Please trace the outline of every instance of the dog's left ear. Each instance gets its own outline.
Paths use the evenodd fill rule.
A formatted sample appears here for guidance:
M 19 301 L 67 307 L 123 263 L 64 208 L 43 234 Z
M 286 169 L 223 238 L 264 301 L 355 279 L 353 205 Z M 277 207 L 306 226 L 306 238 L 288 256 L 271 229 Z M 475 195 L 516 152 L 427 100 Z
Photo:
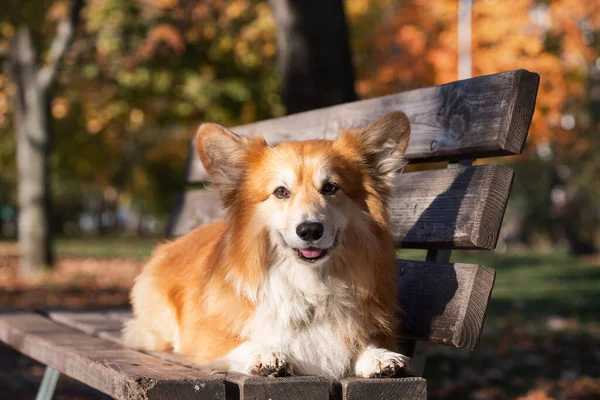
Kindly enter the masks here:
M 407 116 L 402 111 L 396 111 L 387 114 L 370 123 L 362 129 L 355 130 L 350 133 L 357 140 L 362 151 L 366 158 L 369 165 L 379 177 L 391 178 L 406 165 L 404 155 L 409 142 L 410 130 L 410 124 Z

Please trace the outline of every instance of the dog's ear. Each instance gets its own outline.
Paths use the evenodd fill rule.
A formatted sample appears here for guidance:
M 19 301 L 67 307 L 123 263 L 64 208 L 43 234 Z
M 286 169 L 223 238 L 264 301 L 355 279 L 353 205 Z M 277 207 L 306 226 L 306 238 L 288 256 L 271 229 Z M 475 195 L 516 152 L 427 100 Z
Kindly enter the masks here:
M 351 131 L 350 133 L 356 139 L 369 165 L 378 177 L 391 178 L 407 164 L 404 158 L 405 151 L 408 145 L 410 133 L 410 124 L 407 116 L 402 111 L 396 111 L 387 114 L 373 121 L 363 128 Z
M 262 138 L 253 139 L 243 136 L 239 136 L 228 129 L 217 124 L 209 123 L 204 123 L 199 128 L 197 132 L 195 141 L 196 149 L 212 183 L 224 194 L 232 190 L 237 191 L 245 172 L 247 153 L 253 143 L 266 144 Z

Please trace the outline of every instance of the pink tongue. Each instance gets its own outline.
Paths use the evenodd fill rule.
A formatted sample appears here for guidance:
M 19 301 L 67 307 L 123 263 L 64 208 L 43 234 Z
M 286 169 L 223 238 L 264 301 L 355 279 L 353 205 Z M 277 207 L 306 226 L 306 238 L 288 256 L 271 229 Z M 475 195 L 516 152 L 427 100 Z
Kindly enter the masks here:
M 323 249 L 309 248 L 307 249 L 300 249 L 301 254 L 306 258 L 310 258 L 309 259 L 318 257 L 322 254 L 324 250 Z

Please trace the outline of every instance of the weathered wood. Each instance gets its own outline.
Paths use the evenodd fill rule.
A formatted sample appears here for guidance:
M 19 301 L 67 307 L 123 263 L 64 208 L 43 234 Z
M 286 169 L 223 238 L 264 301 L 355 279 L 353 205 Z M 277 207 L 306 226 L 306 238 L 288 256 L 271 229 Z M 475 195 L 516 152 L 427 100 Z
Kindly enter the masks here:
M 0 311 L 0 339 L 24 354 L 117 399 L 225 399 L 224 383 L 213 377 L 204 375 L 187 367 L 166 362 L 162 360 L 118 345 L 53 322 L 44 316 L 25 311 L 11 311 Z
M 251 400 L 274 399 L 305 400 L 328 400 L 330 392 L 330 383 L 326 378 L 315 376 L 298 376 L 271 378 L 235 373 L 228 373 L 226 374 L 216 374 L 226 381 L 227 400 Z
M 382 115 L 397 110 L 405 111 L 411 123 L 411 135 L 406 157 L 412 162 L 474 158 L 519 154 L 522 150 L 533 114 L 539 81 L 539 75 L 522 69 L 492 75 L 484 76 L 377 98 L 365 100 L 235 127 L 233 131 L 239 134 L 253 136 L 263 135 L 271 145 L 285 141 L 317 139 L 335 139 L 343 127 L 362 126 Z M 191 183 L 207 181 L 207 175 L 192 145 L 190 151 L 187 181 Z
M 410 378 L 374 379 L 349 378 L 341 380 L 342 400 L 387 400 L 391 399 L 400 400 L 427 400 L 427 387 L 425 379 L 421 378 Z
M 300 376 L 273 378 L 248 375 L 236 373 L 218 373 L 212 375 L 223 380 L 226 385 L 226 394 L 228 399 L 276 399 L 281 398 L 298 400 L 329 399 L 330 383 L 326 378 L 313 376 Z M 98 336 L 117 343 L 121 342 L 120 330 L 125 319 L 131 317 L 131 312 L 124 310 L 117 311 L 111 310 L 84 311 L 62 309 L 58 310 L 46 310 L 47 315 L 54 320 L 87 333 Z M 205 374 L 210 373 L 190 364 L 184 356 L 170 352 L 150 352 L 148 354 L 176 364 L 185 365 L 201 371 Z
M 79 330 L 86 333 L 114 343 L 121 344 L 121 332 L 125 321 L 132 316 L 131 311 L 127 309 L 109 310 L 111 309 L 99 310 L 88 310 L 60 309 L 55 308 L 42 310 L 43 313 L 53 320 L 62 324 Z
M 475 167 L 425 171 L 403 174 L 396 177 L 395 186 L 390 204 L 393 232 L 399 245 L 405 248 L 432 248 L 493 249 L 496 245 L 513 178 L 513 172 L 509 167 L 494 165 L 484 165 Z M 178 208 L 174 210 L 169 231 L 169 236 L 180 236 L 199 226 L 222 219 L 225 215 L 216 192 L 212 190 L 200 189 L 186 192 Z
M 473 351 L 477 344 L 482 330 L 488 303 L 495 279 L 495 271 L 491 268 L 467 264 L 446 264 L 399 260 L 398 284 L 399 302 L 403 312 L 400 318 L 399 332 L 403 336 L 411 339 L 426 341 Z

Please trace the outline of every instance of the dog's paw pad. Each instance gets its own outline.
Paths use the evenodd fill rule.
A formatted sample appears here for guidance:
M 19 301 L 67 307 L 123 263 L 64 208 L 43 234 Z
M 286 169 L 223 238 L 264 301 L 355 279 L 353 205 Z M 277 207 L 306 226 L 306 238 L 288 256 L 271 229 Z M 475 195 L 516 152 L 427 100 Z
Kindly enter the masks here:
M 291 375 L 292 372 L 290 363 L 288 361 L 286 356 L 277 352 L 273 352 L 258 356 L 250 372 L 251 374 L 255 375 L 275 377 L 279 377 Z
M 407 369 L 409 362 L 409 358 L 401 354 L 381 349 L 373 349 L 360 357 L 356 365 L 356 375 L 365 378 L 387 378 L 399 375 L 402 371 Z

